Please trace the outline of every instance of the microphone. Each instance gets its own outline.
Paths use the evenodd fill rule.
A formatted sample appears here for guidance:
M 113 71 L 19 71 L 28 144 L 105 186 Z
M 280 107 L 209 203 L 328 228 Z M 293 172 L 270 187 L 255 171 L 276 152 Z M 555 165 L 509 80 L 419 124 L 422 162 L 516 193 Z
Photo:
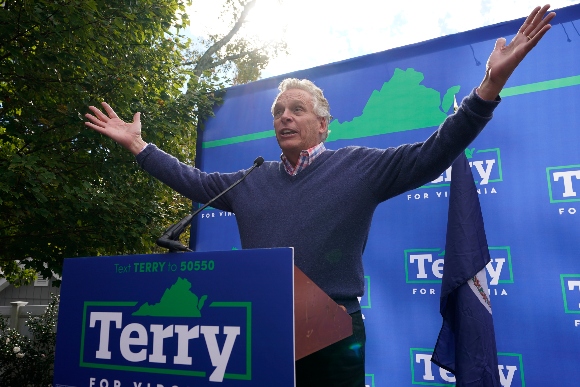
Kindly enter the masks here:
M 216 200 L 240 183 L 256 168 L 261 166 L 264 162 L 264 158 L 260 156 L 255 159 L 251 168 L 238 180 L 225 190 L 198 209 L 194 212 L 186 216 L 181 220 L 167 229 L 161 237 L 156 240 L 156 244 L 161 247 L 169 249 L 170 252 L 184 251 L 191 252 L 192 250 L 182 244 L 179 240 L 180 235 L 184 232 L 185 228 L 190 224 L 192 219 L 200 212 Z

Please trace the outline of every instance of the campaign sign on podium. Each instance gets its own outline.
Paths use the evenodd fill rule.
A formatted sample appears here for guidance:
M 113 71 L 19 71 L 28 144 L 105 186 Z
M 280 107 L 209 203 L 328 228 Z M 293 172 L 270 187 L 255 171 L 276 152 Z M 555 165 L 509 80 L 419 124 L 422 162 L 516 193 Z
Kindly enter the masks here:
M 54 386 L 142 387 L 233 386 L 294 386 L 293 250 L 289 248 L 213 252 L 98 257 L 65 259 L 58 323 Z

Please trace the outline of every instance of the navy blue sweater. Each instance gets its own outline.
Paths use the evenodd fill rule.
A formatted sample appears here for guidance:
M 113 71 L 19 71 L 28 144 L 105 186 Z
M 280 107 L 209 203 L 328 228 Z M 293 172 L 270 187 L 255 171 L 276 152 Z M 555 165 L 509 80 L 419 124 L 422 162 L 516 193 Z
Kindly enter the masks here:
M 484 101 L 473 92 L 462 101 L 459 111 L 448 118 L 425 142 L 402 145 L 396 148 L 380 149 L 351 146 L 334 151 L 329 149 L 319 156 L 312 164 L 295 176 L 289 176 L 281 162 L 266 162 L 233 190 L 212 204 L 214 208 L 235 213 L 243 248 L 294 247 L 296 265 L 336 302 L 346 307 L 350 314 L 360 309 L 357 297 L 363 296 L 364 284 L 362 257 L 374 211 L 379 203 L 436 179 L 475 138 L 490 119 L 499 101 Z M 232 173 L 206 173 L 185 164 L 149 144 L 137 157 L 138 164 L 152 175 L 193 201 L 206 203 L 241 177 L 244 171 Z

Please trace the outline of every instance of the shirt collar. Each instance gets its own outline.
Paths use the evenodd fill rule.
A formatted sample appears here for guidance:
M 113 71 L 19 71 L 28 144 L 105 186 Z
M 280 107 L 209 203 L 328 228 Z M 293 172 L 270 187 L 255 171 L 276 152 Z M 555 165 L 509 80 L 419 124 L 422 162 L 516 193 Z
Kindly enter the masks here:
M 326 150 L 323 141 L 317 145 L 306 150 L 302 150 L 297 163 L 294 167 L 283 153 L 280 157 L 283 164 L 286 171 L 289 175 L 293 176 L 297 174 L 305 168 L 314 162 L 314 160 Z

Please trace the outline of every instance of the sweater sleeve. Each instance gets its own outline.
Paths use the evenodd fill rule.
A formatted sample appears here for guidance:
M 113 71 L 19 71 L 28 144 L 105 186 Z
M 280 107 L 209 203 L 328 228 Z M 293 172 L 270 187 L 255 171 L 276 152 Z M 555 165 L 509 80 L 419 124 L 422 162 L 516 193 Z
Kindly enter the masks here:
M 457 157 L 477 136 L 491 119 L 495 108 L 501 100 L 499 96 L 495 101 L 488 101 L 481 99 L 474 90 L 464 98 L 457 112 L 447 117 L 435 132 L 424 142 L 402 145 L 395 148 L 376 150 L 361 158 L 357 162 L 359 172 L 379 201 L 383 201 L 405 192 L 419 187 L 435 179 L 449 167 Z
M 181 162 L 176 158 L 162 151 L 154 145 L 150 144 L 136 156 L 136 160 L 139 166 L 151 175 L 181 194 L 194 201 L 200 203 L 206 203 L 215 197 L 243 175 L 243 171 L 232 173 L 205 173 L 196 168 Z M 225 195 L 211 205 L 221 210 L 228 211 L 232 211 L 231 206 Z

